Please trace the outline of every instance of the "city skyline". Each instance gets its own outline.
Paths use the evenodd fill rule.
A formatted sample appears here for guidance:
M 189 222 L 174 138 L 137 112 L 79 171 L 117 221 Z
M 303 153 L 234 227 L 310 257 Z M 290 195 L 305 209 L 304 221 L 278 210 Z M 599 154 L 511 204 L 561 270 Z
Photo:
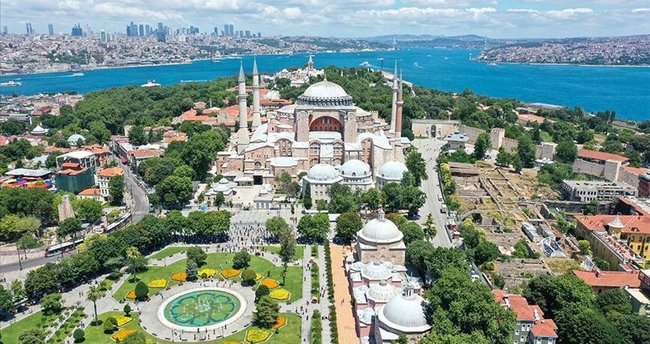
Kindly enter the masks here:
M 56 32 L 68 33 L 73 24 L 81 23 L 84 28 L 88 25 L 97 33 L 103 30 L 110 32 L 124 32 L 125 25 L 132 21 L 154 25 L 159 21 L 172 28 L 196 26 L 203 33 L 212 32 L 215 26 L 222 28 L 225 23 L 268 35 L 303 35 L 347 37 L 364 37 L 377 35 L 408 34 L 452 35 L 477 34 L 493 38 L 540 38 L 588 36 L 614 36 L 650 33 L 650 23 L 646 20 L 650 12 L 650 2 L 646 0 L 633 0 L 622 2 L 614 0 L 577 1 L 541 0 L 355 0 L 340 1 L 310 0 L 259 0 L 254 2 L 237 0 L 188 1 L 181 4 L 171 1 L 157 2 L 155 8 L 148 3 L 136 4 L 129 0 L 105 1 L 60 0 L 47 2 L 40 0 L 5 0 L 0 20 L 10 33 L 24 34 L 26 24 L 31 23 L 35 34 L 48 34 L 48 24 L 53 24 Z M 52 21 L 53 13 L 58 20 Z

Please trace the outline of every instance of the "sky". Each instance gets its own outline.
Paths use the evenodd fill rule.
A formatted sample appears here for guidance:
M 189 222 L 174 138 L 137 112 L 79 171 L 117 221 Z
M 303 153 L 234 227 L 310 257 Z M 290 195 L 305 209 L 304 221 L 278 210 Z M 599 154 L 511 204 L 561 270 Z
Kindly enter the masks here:
M 73 24 L 80 23 L 84 29 L 87 24 L 94 32 L 105 31 L 125 32 L 125 27 L 130 21 L 155 26 L 158 21 L 172 28 L 196 26 L 203 32 L 212 32 L 214 25 L 223 30 L 223 24 L 231 23 L 238 29 L 260 32 L 265 36 L 280 35 L 306 35 L 330 37 L 364 37 L 380 35 L 403 34 L 457 35 L 476 34 L 494 38 L 526 38 L 604 36 L 614 36 L 650 33 L 650 0 L 393 0 L 140 0 L 0 0 L 0 26 L 8 26 L 10 33 L 25 33 L 25 23 L 30 22 L 36 33 L 47 33 L 47 24 L 54 24 L 55 32 L 69 33 Z

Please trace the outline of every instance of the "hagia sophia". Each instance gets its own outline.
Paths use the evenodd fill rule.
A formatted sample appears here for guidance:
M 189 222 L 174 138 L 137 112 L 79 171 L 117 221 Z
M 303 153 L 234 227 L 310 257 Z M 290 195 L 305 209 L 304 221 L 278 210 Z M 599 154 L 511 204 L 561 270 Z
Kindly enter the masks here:
M 216 172 L 239 185 L 273 185 L 275 177 L 284 172 L 289 173 L 295 181 L 301 182 L 298 177 L 303 171 L 308 174 L 302 178 L 302 183 L 309 183 L 313 200 L 328 199 L 328 186 L 339 182 L 357 190 L 365 190 L 372 187 L 381 187 L 390 182 L 399 182 L 406 169 L 404 162 L 404 149 L 410 145 L 408 138 L 401 136 L 402 110 L 402 80 L 395 75 L 392 82 L 393 98 L 390 126 L 374 112 L 369 112 L 355 105 L 351 96 L 340 86 L 328 80 L 324 72 L 314 70 L 311 58 L 305 70 L 305 75 L 324 75 L 324 80 L 311 85 L 299 96 L 294 104 L 287 105 L 275 110 L 261 109 L 260 104 L 260 78 L 256 61 L 253 66 L 252 93 L 252 121 L 249 116 L 244 69 L 240 67 L 238 82 L 239 126 L 237 133 L 232 136 L 228 149 L 218 154 L 216 164 Z

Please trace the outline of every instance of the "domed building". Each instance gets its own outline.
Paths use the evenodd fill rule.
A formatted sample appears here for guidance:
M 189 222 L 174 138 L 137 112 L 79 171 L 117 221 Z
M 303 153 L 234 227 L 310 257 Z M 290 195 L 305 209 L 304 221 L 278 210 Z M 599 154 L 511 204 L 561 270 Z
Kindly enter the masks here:
M 375 343 L 393 343 L 398 340 L 400 335 L 417 336 L 424 334 L 430 330 L 432 326 L 428 323 L 426 315 L 426 301 L 419 295 L 414 292 L 414 287 L 408 283 L 402 294 L 392 296 L 385 305 L 377 313 L 377 320 L 374 327 L 374 335 Z
M 390 161 L 381 166 L 376 176 L 377 186 L 379 188 L 383 188 L 386 184 L 391 183 L 400 183 L 403 177 L 403 174 L 409 170 L 404 163 L 397 161 Z
M 310 168 L 308 173 L 303 179 L 303 183 L 309 183 L 310 195 L 314 203 L 319 200 L 329 201 L 329 188 L 334 184 L 343 180 L 338 171 L 333 166 L 325 164 L 317 164 Z M 306 190 L 306 185 L 303 185 L 303 190 Z
M 379 209 L 377 218 L 372 220 L 365 224 L 361 230 L 357 234 L 357 241 L 355 249 L 356 257 L 358 261 L 365 263 L 376 261 L 385 262 L 390 262 L 396 265 L 404 265 L 405 261 L 405 246 L 402 233 L 393 222 L 385 218 L 383 211 Z
M 246 80 L 242 67 L 239 79 L 239 130 L 236 135 L 232 135 L 228 150 L 218 153 L 215 173 L 223 175 L 230 180 L 235 180 L 243 176 L 253 180 L 254 185 L 275 184 L 275 176 L 282 172 L 289 173 L 295 181 L 299 179 L 298 175 L 320 164 L 341 167 L 342 181 L 355 188 L 365 189 L 372 186 L 372 176 L 377 174 L 379 167 L 390 161 L 404 161 L 403 151 L 409 143 L 407 138 L 402 138 L 399 129 L 394 129 L 375 112 L 369 112 L 355 105 L 352 97 L 338 84 L 325 79 L 311 85 L 297 98 L 295 103 L 276 110 L 259 108 L 259 76 L 255 65 L 253 71 L 253 109 L 249 112 L 246 101 Z M 394 98 L 391 119 L 393 123 L 401 123 L 401 104 L 397 96 L 400 91 L 396 80 L 393 88 Z M 261 120 L 262 115 L 266 116 L 266 121 Z M 252 128 L 249 132 L 249 121 Z

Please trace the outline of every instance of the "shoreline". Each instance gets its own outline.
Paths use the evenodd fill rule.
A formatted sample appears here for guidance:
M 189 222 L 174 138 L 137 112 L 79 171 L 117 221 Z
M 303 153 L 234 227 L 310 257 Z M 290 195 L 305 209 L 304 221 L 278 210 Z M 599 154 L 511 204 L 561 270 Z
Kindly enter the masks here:
M 581 67 L 588 67 L 595 68 L 593 67 L 602 68 L 650 68 L 650 64 L 631 65 L 627 64 L 623 65 L 592 64 L 583 64 L 561 63 L 523 62 L 501 62 L 486 60 L 472 59 L 472 61 L 481 63 L 490 64 L 501 65 L 499 64 L 508 65 L 521 65 L 544 66 L 558 66 Z

